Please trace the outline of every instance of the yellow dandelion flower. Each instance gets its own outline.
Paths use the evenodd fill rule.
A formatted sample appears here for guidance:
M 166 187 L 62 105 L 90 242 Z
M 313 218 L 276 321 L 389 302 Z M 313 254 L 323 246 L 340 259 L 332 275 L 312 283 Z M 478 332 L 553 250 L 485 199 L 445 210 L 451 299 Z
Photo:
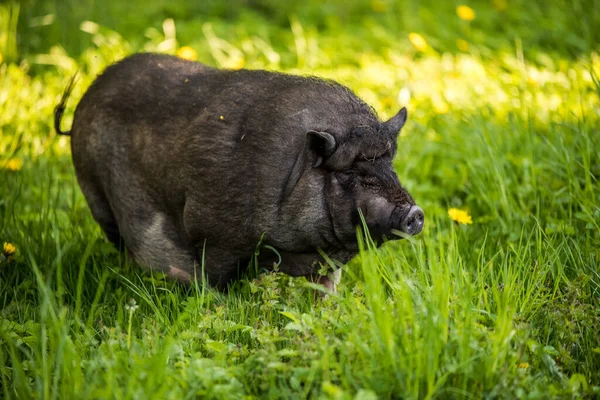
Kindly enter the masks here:
M 527 83 L 530 85 L 534 86 L 538 86 L 538 81 L 535 77 L 529 76 L 527 79 Z
M 193 61 L 197 60 L 197 55 L 196 51 L 192 48 L 188 46 L 184 46 L 180 48 L 179 48 L 177 52 L 177 56 L 184 59 Z
M 470 46 L 469 43 L 465 40 L 461 39 L 457 39 L 456 42 L 458 49 L 464 52 L 468 51 Z
M 460 210 L 455 208 L 448 209 L 448 213 L 451 219 L 459 223 L 466 224 L 472 224 L 472 218 L 468 213 L 468 212 L 464 210 Z
M 245 67 L 245 60 L 243 56 L 241 57 L 235 57 L 228 62 L 226 63 L 226 67 L 235 70 L 239 70 Z
M 449 109 L 449 107 L 447 103 L 443 101 L 438 101 L 440 102 L 434 102 L 433 106 L 434 110 L 437 114 L 444 114 L 448 113 Z
M 12 171 L 17 171 L 21 170 L 23 165 L 23 161 L 22 160 L 17 158 L 12 158 L 14 159 L 10 159 L 4 163 L 4 168 L 9 170 Z
M 394 101 L 391 97 L 387 96 L 388 97 L 384 97 L 381 102 L 383 106 L 389 108 L 393 106 L 394 105 Z
M 8 257 L 14 255 L 15 251 L 16 253 L 16 248 L 13 244 L 5 242 L 3 245 L 3 254 Z
M 220 121 L 224 121 L 224 116 L 222 115 L 220 115 L 219 118 Z
M 414 32 L 409 34 L 409 40 L 417 50 L 421 51 L 425 51 L 428 47 L 428 45 L 425 39 L 419 34 Z
M 475 13 L 473 9 L 469 7 L 464 5 L 461 5 L 456 8 L 456 10 L 458 17 L 466 21 L 471 21 L 475 19 Z
M 519 363 L 518 366 L 519 369 L 525 369 L 529 368 L 529 364 L 525 362 L 523 363 Z

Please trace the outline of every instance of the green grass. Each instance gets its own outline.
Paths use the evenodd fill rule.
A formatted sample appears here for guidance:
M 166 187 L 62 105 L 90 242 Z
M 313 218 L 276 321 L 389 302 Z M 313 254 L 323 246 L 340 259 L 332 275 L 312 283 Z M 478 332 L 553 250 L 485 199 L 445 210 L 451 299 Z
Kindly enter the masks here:
M 196 7 L 179 0 L 151 2 L 134 16 L 117 3 L 32 1 L 0 5 L 0 157 L 0 241 L 16 245 L 13 257 L 0 256 L 0 397 L 11 398 L 337 398 L 568 398 L 600 395 L 600 95 L 599 13 L 594 1 L 557 2 L 469 1 L 476 13 L 474 22 L 461 21 L 455 14 L 456 2 L 410 1 L 291 2 L 282 8 L 265 1 L 238 1 L 238 7 L 223 8 L 216 0 Z M 315 302 L 311 283 L 279 274 L 250 274 L 226 294 L 199 286 L 185 289 L 159 275 L 147 273 L 111 248 L 91 215 L 75 180 L 67 138 L 54 135 L 51 115 L 69 78 L 79 68 L 82 75 L 73 92 L 64 126 L 70 126 L 73 109 L 93 79 L 105 66 L 131 52 L 146 50 L 174 53 L 182 45 L 192 45 L 202 61 L 212 65 L 273 69 L 333 78 L 351 87 L 386 118 L 403 105 L 409 107 L 409 122 L 402 134 L 395 164 L 399 177 L 427 214 L 424 232 L 412 239 L 389 243 L 376 251 L 366 237 L 360 254 L 346 266 L 339 293 Z M 468 209 L 474 224 L 460 226 L 449 219 L 448 208 Z M 410 32 L 420 33 L 430 46 L 418 52 L 407 39 Z M 12 171 L 7 168 L 9 160 L 22 160 L 22 168 Z M 176 35 L 169 31 L 165 18 L 174 18 Z M 469 49 L 458 50 L 456 39 L 466 40 Z

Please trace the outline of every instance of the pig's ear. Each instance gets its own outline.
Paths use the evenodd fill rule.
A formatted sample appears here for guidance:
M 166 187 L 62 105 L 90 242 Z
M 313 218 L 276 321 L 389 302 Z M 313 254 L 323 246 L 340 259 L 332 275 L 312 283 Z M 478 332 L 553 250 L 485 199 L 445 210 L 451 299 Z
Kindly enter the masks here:
M 293 191 L 305 170 L 306 166 L 310 159 L 314 159 L 312 166 L 316 168 L 321 165 L 324 159 L 332 154 L 336 148 L 336 142 L 334 137 L 330 134 L 326 132 L 309 131 L 306 137 L 306 141 L 295 162 L 289 175 L 284 192 L 284 198 L 287 198 Z
M 387 121 L 382 124 L 383 127 L 386 132 L 391 135 L 396 136 L 404 125 L 406 121 L 407 117 L 407 111 L 404 106 L 395 116 L 391 118 Z
M 316 156 L 315 162 L 313 163 L 313 167 L 315 168 L 321 165 L 324 159 L 330 156 L 335 151 L 336 147 L 336 142 L 334 136 L 326 132 L 309 131 L 307 134 L 308 144 L 310 149 Z

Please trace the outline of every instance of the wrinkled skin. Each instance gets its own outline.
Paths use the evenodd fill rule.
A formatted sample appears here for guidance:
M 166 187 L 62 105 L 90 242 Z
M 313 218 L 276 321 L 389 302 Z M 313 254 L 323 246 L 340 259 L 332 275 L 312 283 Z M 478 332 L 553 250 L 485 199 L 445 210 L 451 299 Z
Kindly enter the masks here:
M 259 242 L 275 248 L 280 256 L 261 250 L 261 262 L 268 266 L 281 257 L 280 270 L 293 276 L 316 276 L 324 260 L 320 252 L 343 264 L 357 253 L 356 231 L 361 211 L 374 238 L 394 238 L 393 229 L 416 235 L 423 227 L 423 214 L 400 183 L 392 167 L 397 145 L 397 136 L 406 119 L 405 108 L 387 122 L 380 122 L 372 110 L 348 89 L 334 82 L 261 71 L 225 71 L 164 55 L 137 54 L 109 67 L 90 87 L 76 108 L 72 131 L 72 152 L 77 178 L 95 219 L 116 246 L 125 245 L 140 264 L 163 271 L 184 283 L 200 276 L 202 266 L 210 284 L 223 288 L 243 271 Z M 62 112 L 56 112 L 57 126 Z

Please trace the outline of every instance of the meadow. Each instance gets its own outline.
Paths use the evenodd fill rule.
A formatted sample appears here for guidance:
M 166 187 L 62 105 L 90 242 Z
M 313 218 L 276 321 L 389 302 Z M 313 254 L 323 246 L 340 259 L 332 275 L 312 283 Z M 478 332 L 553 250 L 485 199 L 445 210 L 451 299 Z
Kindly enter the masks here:
M 479 0 L 473 1 L 311 0 L 282 2 L 255 0 L 187 2 L 183 0 L 162 1 L 24 0 L 0 4 L 0 359 L 0 397 L 54 399 L 103 398 L 126 399 L 250 398 L 415 399 L 448 398 L 598 398 L 600 391 L 600 4 L 598 0 Z M 68 130 L 76 104 L 98 73 L 122 57 L 138 51 L 164 52 L 225 68 L 267 69 L 330 78 L 347 85 L 386 119 L 406 105 L 410 117 L 401 135 L 394 165 L 401 180 L 426 213 L 425 229 L 419 236 L 377 247 L 358 230 L 362 252 L 345 267 L 338 293 L 315 300 L 315 285 L 300 279 L 255 269 L 225 293 L 197 284 L 188 289 L 140 268 L 111 246 L 93 219 L 75 179 L 68 138 L 55 135 L 52 114 L 69 79 L 79 70 L 79 75 L 62 126 Z

